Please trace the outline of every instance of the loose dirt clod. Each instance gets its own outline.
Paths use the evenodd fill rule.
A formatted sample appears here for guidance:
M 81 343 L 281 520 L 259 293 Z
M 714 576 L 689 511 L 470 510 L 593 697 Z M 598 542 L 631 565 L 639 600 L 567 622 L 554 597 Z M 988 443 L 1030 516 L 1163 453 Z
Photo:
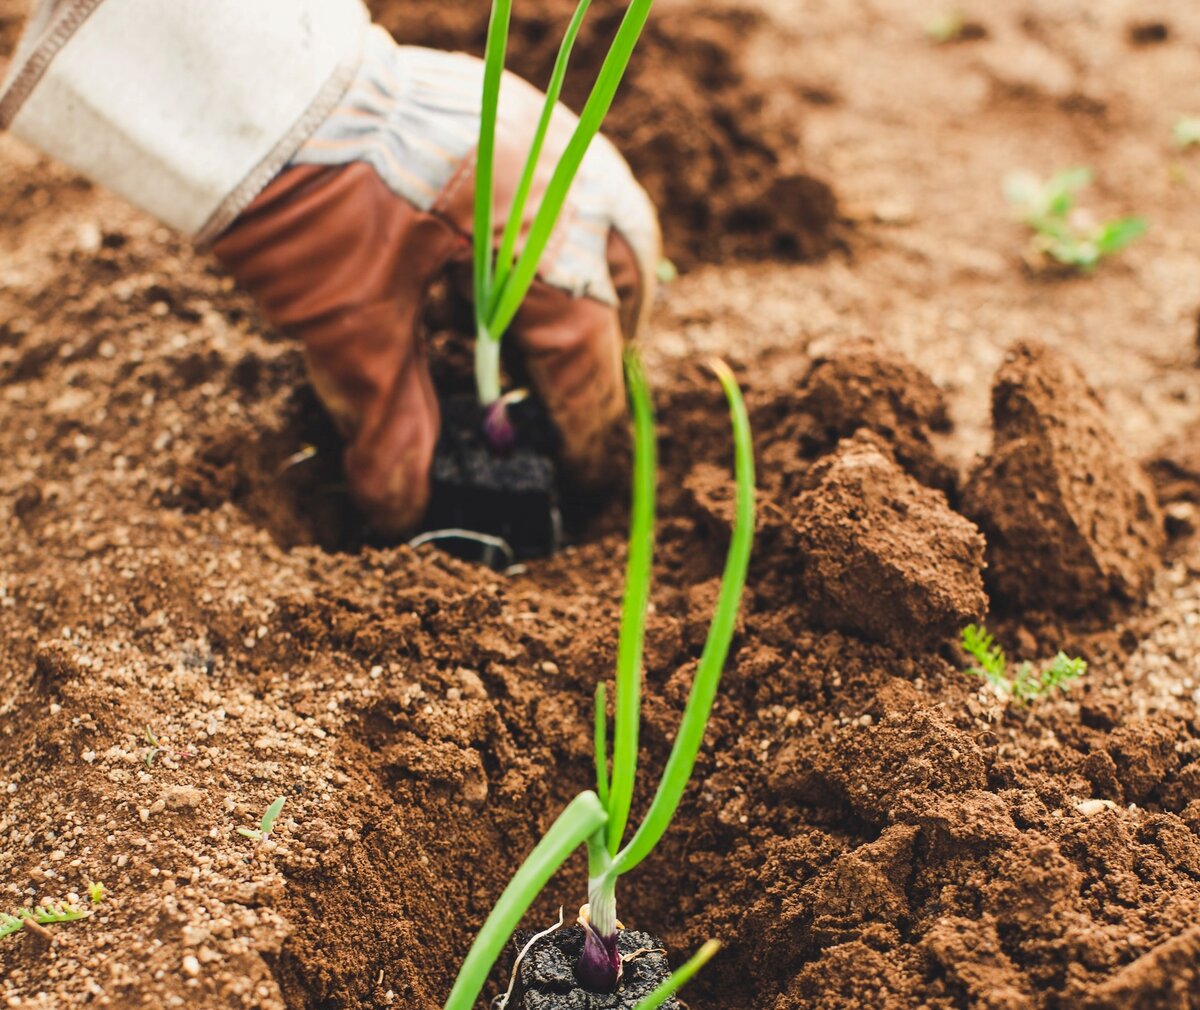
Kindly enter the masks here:
M 833 451 L 839 441 L 865 429 L 882 437 L 898 463 L 922 483 L 941 490 L 953 499 L 957 492 L 955 471 L 938 457 L 933 444 L 933 433 L 949 431 L 950 423 L 944 394 L 929 376 L 899 354 L 869 340 L 856 340 L 817 354 L 795 393 L 789 391 L 759 405 L 754 419 L 764 445 L 764 483 L 788 496 L 801 487 L 808 463 Z
M 878 435 L 862 433 L 841 443 L 835 454 L 817 465 L 809 475 L 810 488 L 793 503 L 793 523 L 803 564 L 801 579 L 820 622 L 825 626 L 860 633 L 903 649 L 917 649 L 935 644 L 988 610 L 982 580 L 984 540 L 972 524 L 951 510 L 942 494 L 925 487 L 899 467 Z
M 1075 365 L 1043 345 L 1027 341 L 1014 346 L 994 382 L 992 397 L 994 444 L 992 453 L 974 470 L 964 496 L 964 511 L 977 522 L 988 540 L 988 584 L 994 598 L 1007 606 L 1045 607 L 1076 614 L 1105 602 L 1141 600 L 1157 568 L 1164 540 L 1161 518 L 1149 480 L 1116 440 L 1102 405 Z

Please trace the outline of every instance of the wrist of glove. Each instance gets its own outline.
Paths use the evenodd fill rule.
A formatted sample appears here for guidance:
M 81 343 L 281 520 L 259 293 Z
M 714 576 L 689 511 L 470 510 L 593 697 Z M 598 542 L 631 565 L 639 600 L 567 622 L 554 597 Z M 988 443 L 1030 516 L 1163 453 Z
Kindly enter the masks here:
M 474 183 L 473 154 L 482 63 L 467 56 L 369 43 L 367 60 L 340 107 L 212 247 L 234 276 L 255 295 L 271 320 L 302 339 L 312 383 L 346 438 L 345 470 L 355 496 L 377 528 L 398 534 L 418 523 L 428 501 L 430 467 L 441 420 L 419 327 L 422 308 L 431 285 L 449 271 L 470 278 Z M 562 461 L 569 476 L 587 487 L 606 479 L 613 431 L 624 416 L 622 349 L 650 300 L 658 238 L 653 211 L 623 162 L 607 142 L 599 140 L 589 155 L 529 294 L 505 338 L 522 355 L 528 377 L 561 435 Z M 495 164 L 497 233 L 502 229 L 543 102 L 539 91 L 508 75 L 502 89 Z M 529 201 L 531 216 L 576 120 L 562 108 L 555 116 Z

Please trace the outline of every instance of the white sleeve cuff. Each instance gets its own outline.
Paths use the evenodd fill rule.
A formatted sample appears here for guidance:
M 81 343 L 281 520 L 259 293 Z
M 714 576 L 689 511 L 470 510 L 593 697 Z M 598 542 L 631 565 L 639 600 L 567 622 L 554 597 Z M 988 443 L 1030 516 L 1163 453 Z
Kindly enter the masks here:
M 361 0 L 77 0 L 42 0 L 33 14 L 0 95 L 0 128 L 10 127 L 13 133 L 201 242 L 217 237 L 285 164 L 340 99 L 358 67 L 368 16 Z

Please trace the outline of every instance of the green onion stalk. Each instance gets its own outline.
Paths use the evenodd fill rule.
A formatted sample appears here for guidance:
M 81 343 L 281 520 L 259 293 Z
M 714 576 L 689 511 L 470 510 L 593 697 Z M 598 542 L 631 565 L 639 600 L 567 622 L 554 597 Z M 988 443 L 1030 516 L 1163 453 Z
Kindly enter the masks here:
M 618 932 L 616 886 L 619 878 L 637 867 L 658 845 L 677 812 L 699 752 L 734 633 L 751 552 L 755 522 L 755 478 L 751 434 L 746 408 L 733 374 L 723 362 L 712 363 L 729 405 L 735 449 L 735 519 L 714 615 L 675 740 L 650 807 L 630 839 L 625 841 L 636 777 L 641 700 L 642 659 L 654 541 L 656 454 L 653 410 L 649 390 L 639 362 L 631 353 L 626 360 L 634 430 L 634 466 L 630 537 L 616 672 L 612 745 L 610 756 L 604 684 L 597 686 L 594 743 L 597 789 L 583 792 L 570 803 L 518 871 L 491 912 L 465 960 L 446 1005 L 446 1010 L 471 1010 L 492 967 L 518 923 L 549 879 L 580 845 L 588 854 L 588 907 L 580 918 L 586 941 L 575 973 L 582 986 L 596 992 L 615 992 L 624 966 L 617 948 Z M 717 946 L 709 944 L 641 1004 L 636 1010 L 654 1010 L 713 955 Z
M 571 136 L 542 197 L 519 254 L 517 248 L 536 170 L 562 89 L 570 57 L 591 0 L 580 0 L 562 40 L 546 93 L 545 101 L 497 250 L 493 249 L 494 219 L 494 164 L 499 101 L 513 0 L 493 0 L 485 49 L 483 88 L 477 156 L 474 220 L 475 381 L 479 401 L 485 412 L 484 431 L 491 446 L 502 451 L 516 440 L 507 408 L 524 393 L 501 394 L 501 341 L 536 277 L 541 260 L 587 151 L 603 123 L 648 17 L 653 0 L 631 0 Z

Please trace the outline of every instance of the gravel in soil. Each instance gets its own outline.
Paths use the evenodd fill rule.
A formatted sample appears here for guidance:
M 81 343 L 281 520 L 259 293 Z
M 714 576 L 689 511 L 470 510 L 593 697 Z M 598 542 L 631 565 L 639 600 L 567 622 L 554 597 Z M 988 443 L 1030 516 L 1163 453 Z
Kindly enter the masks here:
M 651 99 L 631 87 L 617 128 L 662 187 L 679 168 L 634 135 L 672 133 L 662 109 L 719 110 L 724 151 L 756 150 L 739 108 L 781 112 L 804 136 L 804 171 L 838 194 L 842 250 L 805 265 L 763 246 L 705 244 L 661 300 L 645 350 L 659 400 L 663 474 L 658 560 L 646 655 L 642 809 L 671 741 L 703 640 L 728 534 L 728 429 L 720 393 L 695 362 L 719 352 L 737 364 L 755 415 L 762 482 L 759 537 L 744 614 L 693 787 L 661 849 L 621 885 L 619 914 L 627 926 L 661 936 L 676 961 L 711 936 L 726 945 L 685 996 L 690 1005 L 745 1010 L 833 1008 L 1193 1008 L 1200 1005 L 1200 541 L 1184 507 L 1196 503 L 1186 450 L 1200 417 L 1194 322 L 1200 295 L 1200 162 L 1169 148 L 1170 128 L 1194 79 L 1200 12 L 1163 7 L 1161 40 L 1130 32 L 1149 18 L 1141 4 L 1062 1 L 970 10 L 974 37 L 936 48 L 922 30 L 940 5 L 882 0 L 867 7 L 768 0 L 751 13 L 723 3 L 689 21 L 669 4 L 641 72 L 647 89 L 672 43 L 705 53 L 726 86 Z M 158 226 L 7 137 L 0 137 L 0 840 L 0 908 L 86 898 L 89 881 L 107 889 L 89 920 L 0 941 L 0 996 L 11 1007 L 435 1008 L 502 885 L 567 800 L 590 782 L 591 691 L 612 669 L 623 562 L 623 510 L 617 502 L 564 552 L 505 578 L 426 550 L 363 543 L 337 472 L 336 444 L 306 385 L 299 349 L 269 329 L 214 265 Z M 1169 540 L 1138 520 L 1129 592 L 1093 594 L 1094 580 L 1060 581 L 1036 600 L 1014 597 L 983 568 L 994 627 L 1015 661 L 1079 653 L 1091 669 L 1071 691 L 1019 710 L 963 675 L 951 625 L 980 608 L 978 548 L 960 490 L 994 442 L 992 383 L 1013 347 L 1034 337 L 1084 376 L 1073 414 L 1109 441 L 1054 440 L 1038 462 L 1047 481 L 1096 468 L 1128 504 L 1148 496 L 1135 464 L 1151 461 Z M 1049 171 L 1079 162 L 1097 167 L 1096 212 L 1150 216 L 1151 234 L 1089 279 L 1028 276 L 999 187 L 1009 167 Z M 1007 544 L 1007 572 L 1077 571 L 1078 540 L 1019 536 Z M 553 881 L 526 924 L 539 929 L 585 896 L 580 859 Z M 865 458 L 877 517 L 857 535 L 845 494 Z M 431 14 L 426 32 L 476 32 L 483 4 Z M 716 226 L 737 216 L 738 187 L 706 184 Z M 903 572 L 883 590 L 850 578 L 861 552 L 875 552 L 871 577 Z M 278 795 L 286 805 L 268 840 L 243 837 Z M 22 5 L 0 0 L 0 44 L 8 45 Z M 691 218 L 668 201 L 667 222 L 687 246 Z

